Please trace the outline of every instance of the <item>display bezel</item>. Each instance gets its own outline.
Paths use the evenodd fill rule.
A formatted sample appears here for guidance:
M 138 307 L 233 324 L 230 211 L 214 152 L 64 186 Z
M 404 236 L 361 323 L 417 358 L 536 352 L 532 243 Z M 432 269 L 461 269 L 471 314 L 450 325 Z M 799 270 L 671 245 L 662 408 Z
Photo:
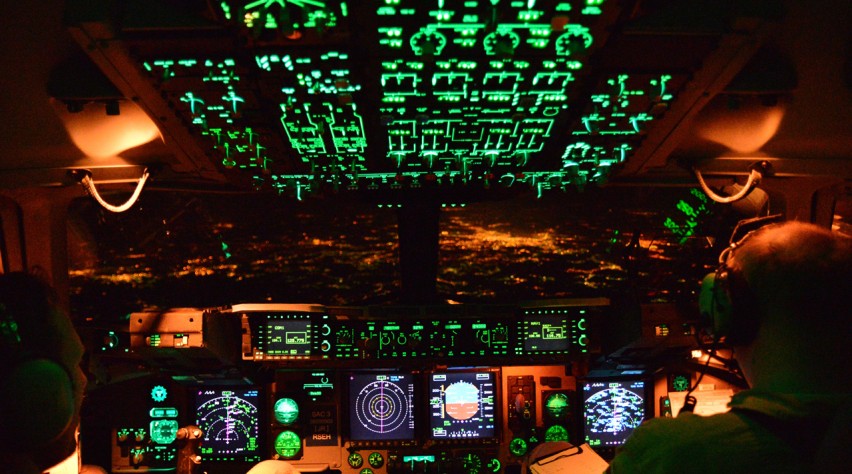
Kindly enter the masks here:
M 205 462 L 259 462 L 265 454 L 264 443 L 267 403 L 265 391 L 259 386 L 253 385 L 209 385 L 193 387 L 194 393 L 192 399 L 193 416 L 195 424 L 203 431 L 201 454 Z M 221 447 L 222 441 L 209 437 L 215 432 L 221 432 L 221 430 L 212 430 L 208 428 L 211 422 L 203 420 L 202 411 L 203 406 L 217 398 L 224 397 L 226 392 L 233 392 L 234 396 L 253 406 L 253 413 L 242 412 L 244 416 L 249 416 L 254 422 L 252 426 L 256 436 L 253 446 L 249 438 L 238 447 L 242 451 L 229 452 Z M 246 400 L 251 396 L 255 400 L 253 405 Z M 235 412 L 228 410 L 229 415 Z
M 611 376 L 613 377 L 588 378 L 581 381 L 580 388 L 581 394 L 579 398 L 582 404 L 582 423 L 584 439 L 592 447 L 599 450 L 612 450 L 624 444 L 639 425 L 654 415 L 654 387 L 653 380 L 645 377 Z M 641 420 L 631 422 L 632 426 L 628 429 L 618 433 L 592 437 L 589 426 L 591 417 L 590 408 L 587 404 L 595 395 L 611 389 L 619 389 L 636 393 L 641 399 L 641 403 L 636 406 L 641 407 L 642 413 Z M 590 386 L 594 389 L 586 389 Z M 636 386 L 641 383 L 641 387 Z
M 501 413 L 501 402 L 500 398 L 501 388 L 501 379 L 500 372 L 497 368 L 455 369 L 450 368 L 446 370 L 438 370 L 427 373 L 428 378 L 425 389 L 428 398 L 427 403 L 428 432 L 427 437 L 431 440 L 439 442 L 480 441 L 494 441 L 500 439 Z M 476 435 L 465 436 L 463 431 L 457 436 L 450 434 L 444 436 L 438 435 L 436 429 L 440 429 L 440 422 L 433 411 L 436 409 L 433 391 L 437 389 L 440 383 L 451 379 L 453 383 L 465 382 L 470 383 L 467 379 L 474 378 L 480 375 L 488 376 L 492 385 L 492 395 L 490 428 L 481 428 L 481 430 L 487 430 Z M 436 377 L 444 377 L 444 380 L 436 379 Z M 487 419 L 484 423 L 488 423 Z
M 261 313 L 246 313 L 245 317 L 248 319 L 251 337 L 251 358 L 272 359 L 309 359 L 315 354 L 315 322 L 313 317 L 315 313 L 299 312 L 275 312 Z M 286 341 L 288 329 L 282 327 L 281 334 L 275 333 L 273 326 L 277 324 L 284 326 L 300 324 L 304 339 L 304 343 L 300 344 L 296 347 L 289 347 Z M 284 342 L 272 341 L 275 336 L 280 336 L 285 338 Z M 279 344 L 282 346 L 274 350 L 270 350 Z
M 572 340 L 571 329 L 572 321 L 571 316 L 567 314 L 526 314 L 523 319 L 521 325 L 522 334 L 520 336 L 523 352 L 529 354 L 567 354 L 571 351 Z M 560 321 L 563 333 L 563 337 L 557 340 L 562 341 L 558 344 L 546 345 L 533 342 L 546 340 L 543 336 L 544 328 L 543 323 L 555 322 Z M 538 323 L 541 327 L 542 337 L 538 339 L 530 338 L 532 323 Z
M 417 374 L 412 371 L 386 370 L 350 372 L 346 377 L 346 388 L 348 413 L 348 431 L 350 440 L 355 443 L 389 444 L 412 443 L 416 441 L 419 427 L 417 421 L 420 417 L 417 407 L 420 397 L 418 392 L 422 386 Z M 370 428 L 369 423 L 372 418 L 363 416 L 360 410 L 365 404 L 384 409 L 388 402 L 398 401 L 400 396 L 407 397 L 407 414 L 401 419 L 392 421 L 400 424 L 391 431 L 386 433 L 378 432 Z M 371 394 L 368 390 L 373 390 L 380 387 L 369 387 L 373 384 L 390 384 L 395 387 L 386 396 L 383 392 L 380 398 L 361 399 Z

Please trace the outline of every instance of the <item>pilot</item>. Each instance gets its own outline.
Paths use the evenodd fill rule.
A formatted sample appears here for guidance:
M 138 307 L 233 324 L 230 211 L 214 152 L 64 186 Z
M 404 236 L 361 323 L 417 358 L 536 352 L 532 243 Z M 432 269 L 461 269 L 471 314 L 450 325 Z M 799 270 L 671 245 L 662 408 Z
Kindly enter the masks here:
M 69 318 L 54 305 L 55 297 L 50 287 L 41 278 L 25 273 L 0 274 L 0 378 L 0 471 L 24 474 L 43 472 L 75 454 L 77 443 L 76 435 L 86 379 L 79 365 L 84 353 L 84 347 Z
M 99 467 L 81 465 L 78 450 L 77 434 L 81 406 L 87 379 L 80 367 L 85 349 L 69 317 L 57 308 L 53 291 L 43 279 L 27 273 L 0 274 L 0 472 L 14 474 L 97 474 L 106 472 Z M 250 474 L 288 474 L 297 473 L 287 462 L 270 460 L 259 463 L 251 469 Z
M 852 385 L 848 370 L 850 363 L 850 295 L 852 291 L 852 239 L 811 224 L 788 222 L 757 229 L 722 253 L 720 269 L 704 279 L 699 305 L 704 313 L 713 317 L 716 336 L 725 338 L 751 388 L 733 396 L 728 413 L 704 417 L 687 412 L 672 418 L 654 418 L 638 428 L 610 464 L 610 473 L 668 473 L 841 472 L 848 468 L 852 403 Z

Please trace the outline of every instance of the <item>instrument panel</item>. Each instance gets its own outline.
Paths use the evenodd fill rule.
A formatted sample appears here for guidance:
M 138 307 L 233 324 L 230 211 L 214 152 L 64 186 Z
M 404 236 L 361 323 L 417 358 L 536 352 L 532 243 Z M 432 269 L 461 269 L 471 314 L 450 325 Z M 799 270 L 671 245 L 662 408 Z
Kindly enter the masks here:
M 287 460 L 302 472 L 339 472 L 351 474 L 432 472 L 437 473 L 519 473 L 529 451 L 544 441 L 581 441 L 581 428 L 577 423 L 581 409 L 575 390 L 577 380 L 564 365 L 452 367 L 435 366 L 427 370 L 366 369 L 275 369 L 263 380 L 236 379 L 211 381 L 159 379 L 137 384 L 134 402 L 119 408 L 111 432 L 111 472 L 173 471 L 187 443 L 178 433 L 186 426 L 201 429 L 197 449 L 205 473 L 245 473 L 252 464 L 265 459 Z
M 187 451 L 199 453 L 203 470 L 211 474 L 245 472 L 251 464 L 267 459 L 284 459 L 303 472 L 338 472 L 350 474 L 399 473 L 520 473 L 530 451 L 544 441 L 582 442 L 582 404 L 577 386 L 596 336 L 596 323 L 609 309 L 607 299 L 550 302 L 509 307 L 342 308 L 309 305 L 245 304 L 213 309 L 182 309 L 131 315 L 131 349 L 162 365 L 159 378 L 131 389 L 137 402 L 127 404 L 111 416 L 112 472 L 170 471 Z M 184 431 L 197 429 L 198 441 L 180 437 Z

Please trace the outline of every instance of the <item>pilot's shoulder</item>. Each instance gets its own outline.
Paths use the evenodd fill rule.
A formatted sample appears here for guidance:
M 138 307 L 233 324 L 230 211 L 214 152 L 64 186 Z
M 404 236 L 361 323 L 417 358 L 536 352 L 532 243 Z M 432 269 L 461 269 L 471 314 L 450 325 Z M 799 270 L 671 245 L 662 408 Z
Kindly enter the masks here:
M 738 432 L 742 432 L 744 427 L 740 418 L 730 413 L 705 417 L 686 413 L 674 418 L 655 418 L 647 421 L 637 428 L 612 462 L 611 469 L 612 473 L 633 472 L 681 472 L 685 459 L 700 460 L 712 457 L 707 449 L 718 445 L 718 441 L 736 438 Z
M 690 413 L 685 413 L 675 418 L 668 418 L 664 417 L 651 419 L 642 424 L 633 434 L 628 441 L 628 445 L 634 445 L 638 443 L 656 443 L 663 439 L 670 449 L 681 450 L 693 444 L 701 444 L 706 443 L 708 439 L 717 436 L 729 436 L 731 432 L 740 430 L 743 424 L 740 418 L 730 413 L 710 416 L 701 416 Z

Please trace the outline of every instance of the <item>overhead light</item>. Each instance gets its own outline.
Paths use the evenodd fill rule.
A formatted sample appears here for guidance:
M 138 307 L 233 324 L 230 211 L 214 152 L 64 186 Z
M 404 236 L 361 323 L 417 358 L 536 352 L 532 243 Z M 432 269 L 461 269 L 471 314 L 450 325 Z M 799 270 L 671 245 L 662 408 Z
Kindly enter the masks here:
M 75 112 L 70 101 L 51 100 L 51 103 L 73 142 L 87 159 L 97 161 L 102 164 L 109 161 L 117 162 L 123 152 L 150 142 L 158 137 L 162 138 L 156 124 L 139 105 L 132 101 L 121 101 L 117 99 L 108 99 L 115 100 L 117 106 L 120 101 L 121 115 L 109 115 L 104 113 L 104 101 L 86 103 L 73 101 L 74 106 L 79 105 L 80 110 Z M 123 159 L 119 162 L 124 163 Z

